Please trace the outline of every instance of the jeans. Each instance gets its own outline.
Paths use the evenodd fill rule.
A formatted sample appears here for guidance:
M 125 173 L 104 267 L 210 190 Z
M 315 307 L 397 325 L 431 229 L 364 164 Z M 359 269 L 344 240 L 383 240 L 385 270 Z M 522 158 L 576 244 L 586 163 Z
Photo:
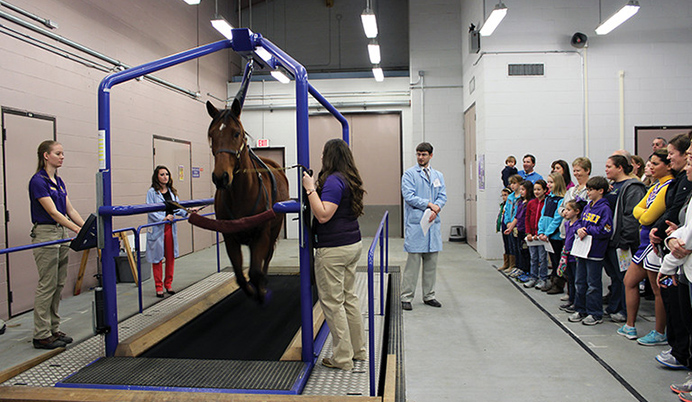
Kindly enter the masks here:
M 624 286 L 623 280 L 626 271 L 620 271 L 617 255 L 616 248 L 612 247 L 608 247 L 603 261 L 603 265 L 606 273 L 611 279 L 611 284 L 610 291 L 611 293 L 608 305 L 605 310 L 608 314 L 621 313 L 626 314 L 626 308 Z
M 596 319 L 601 319 L 603 315 L 602 300 L 602 271 L 603 261 L 597 261 L 580 258 L 577 259 L 575 278 L 575 301 L 574 306 L 576 311 L 583 314 L 591 315 Z
M 547 256 L 547 252 L 543 246 L 530 246 L 529 249 L 531 260 L 530 276 L 534 279 L 548 280 Z

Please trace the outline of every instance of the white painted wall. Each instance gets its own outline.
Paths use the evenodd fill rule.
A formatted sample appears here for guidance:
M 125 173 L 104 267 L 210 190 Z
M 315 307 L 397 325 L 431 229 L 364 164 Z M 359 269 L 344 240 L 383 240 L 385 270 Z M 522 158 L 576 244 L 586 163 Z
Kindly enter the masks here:
M 419 83 L 411 86 L 411 105 L 413 121 L 413 132 L 403 138 L 403 160 L 406 169 L 416 164 L 415 148 L 420 142 L 427 141 L 434 147 L 431 165 L 444 174 L 448 200 L 441 214 L 443 240 L 448 239 L 451 225 L 463 225 L 465 220 L 464 213 L 464 145 L 463 128 L 462 77 L 461 73 L 462 53 L 461 39 L 462 27 L 459 0 L 438 0 L 425 2 L 415 1 L 409 2 L 409 12 L 410 72 L 411 80 Z M 419 72 L 424 73 L 419 82 Z
M 463 83 L 467 84 L 475 76 L 476 90 L 471 94 L 464 90 L 464 110 L 476 102 L 477 118 L 478 154 L 486 153 L 487 188 L 478 192 L 479 252 L 485 258 L 500 258 L 501 240 L 494 227 L 501 184 L 499 177 L 506 156 L 512 154 L 519 158 L 529 151 L 537 157 L 536 171 L 547 175 L 553 160 L 564 159 L 570 162 L 577 156 L 585 155 L 592 159 L 594 175 L 603 175 L 605 159 L 620 146 L 619 72 L 623 71 L 624 105 L 624 148 L 634 152 L 634 126 L 690 125 L 692 71 L 689 67 L 692 57 L 691 2 L 679 0 L 642 0 L 640 13 L 606 36 L 599 37 L 593 32 L 599 21 L 598 3 L 563 0 L 541 0 L 508 4 L 508 15 L 491 37 L 481 37 L 481 54 L 468 54 L 468 26 L 473 23 L 480 28 L 483 19 L 482 0 L 462 0 Z M 508 78 L 507 63 L 545 63 L 546 77 Z M 589 36 L 589 48 L 576 54 L 569 43 L 570 36 L 578 30 Z M 602 1 L 602 14 L 605 18 L 615 12 L 624 1 Z M 584 108 L 585 89 L 588 89 L 588 115 Z M 639 153 L 646 158 L 649 149 Z M 492 6 L 486 4 L 488 15 Z M 585 136 L 588 129 L 588 144 Z

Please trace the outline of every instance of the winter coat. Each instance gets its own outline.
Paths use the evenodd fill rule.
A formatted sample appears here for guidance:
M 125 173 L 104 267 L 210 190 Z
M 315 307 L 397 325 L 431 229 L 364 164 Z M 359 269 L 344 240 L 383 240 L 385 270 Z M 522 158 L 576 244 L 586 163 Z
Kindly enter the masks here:
M 538 221 L 540 217 L 540 213 L 544 205 L 545 199 L 541 200 L 534 198 L 527 203 L 525 215 L 526 233 L 535 236 L 538 234 Z
M 639 245 L 639 231 L 640 225 L 637 219 L 633 216 L 633 211 L 639 200 L 643 198 L 646 193 L 645 185 L 639 179 L 627 179 L 623 185 L 619 190 L 613 218 L 613 228 L 609 246 L 614 248 L 635 250 Z
M 563 218 L 558 212 L 558 210 L 562 205 L 563 201 L 563 197 L 549 194 L 545 198 L 545 200 L 538 223 L 538 234 L 543 234 L 552 239 L 559 240 L 562 238 L 559 231 Z

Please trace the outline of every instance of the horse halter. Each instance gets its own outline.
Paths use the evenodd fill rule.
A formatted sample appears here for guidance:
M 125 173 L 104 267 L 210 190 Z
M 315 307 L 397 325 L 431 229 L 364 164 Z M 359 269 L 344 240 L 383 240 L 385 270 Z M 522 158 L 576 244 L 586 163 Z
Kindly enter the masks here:
M 247 143 L 247 138 L 246 136 L 243 142 L 238 150 L 234 150 L 226 148 L 221 148 L 217 150 L 213 153 L 215 157 L 219 154 L 222 153 L 228 153 L 235 156 L 237 158 L 235 159 L 240 159 L 241 154 L 245 148 Z

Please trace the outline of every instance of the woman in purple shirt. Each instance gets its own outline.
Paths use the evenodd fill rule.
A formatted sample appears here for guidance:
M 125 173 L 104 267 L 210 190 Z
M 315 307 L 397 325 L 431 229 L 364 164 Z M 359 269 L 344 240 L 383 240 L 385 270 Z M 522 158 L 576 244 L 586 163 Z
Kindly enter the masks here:
M 353 368 L 353 360 L 365 360 L 367 356 L 364 333 L 358 297 L 355 293 L 355 273 L 362 249 L 361 236 L 357 218 L 363 214 L 363 198 L 364 192 L 361 178 L 347 143 L 339 139 L 332 139 L 325 144 L 322 157 L 322 168 L 319 173 L 317 186 L 314 178 L 305 172 L 302 180 L 314 218 L 313 227 L 315 254 L 315 277 L 321 306 L 332 335 L 333 353 L 332 357 L 323 359 L 322 364 L 328 367 L 349 370 Z
M 32 243 L 39 243 L 69 238 L 67 229 L 76 233 L 85 222 L 70 203 L 65 184 L 57 174 L 58 168 L 62 166 L 64 155 L 62 144 L 48 139 L 40 144 L 37 151 L 38 161 L 37 171 L 29 182 L 30 207 L 33 226 L 31 231 Z M 39 279 L 35 295 L 33 345 L 36 349 L 53 349 L 64 346 L 74 340 L 59 330 L 60 320 L 58 313 L 61 292 L 66 280 L 69 248 L 67 243 L 35 248 L 33 252 L 39 275 Z

